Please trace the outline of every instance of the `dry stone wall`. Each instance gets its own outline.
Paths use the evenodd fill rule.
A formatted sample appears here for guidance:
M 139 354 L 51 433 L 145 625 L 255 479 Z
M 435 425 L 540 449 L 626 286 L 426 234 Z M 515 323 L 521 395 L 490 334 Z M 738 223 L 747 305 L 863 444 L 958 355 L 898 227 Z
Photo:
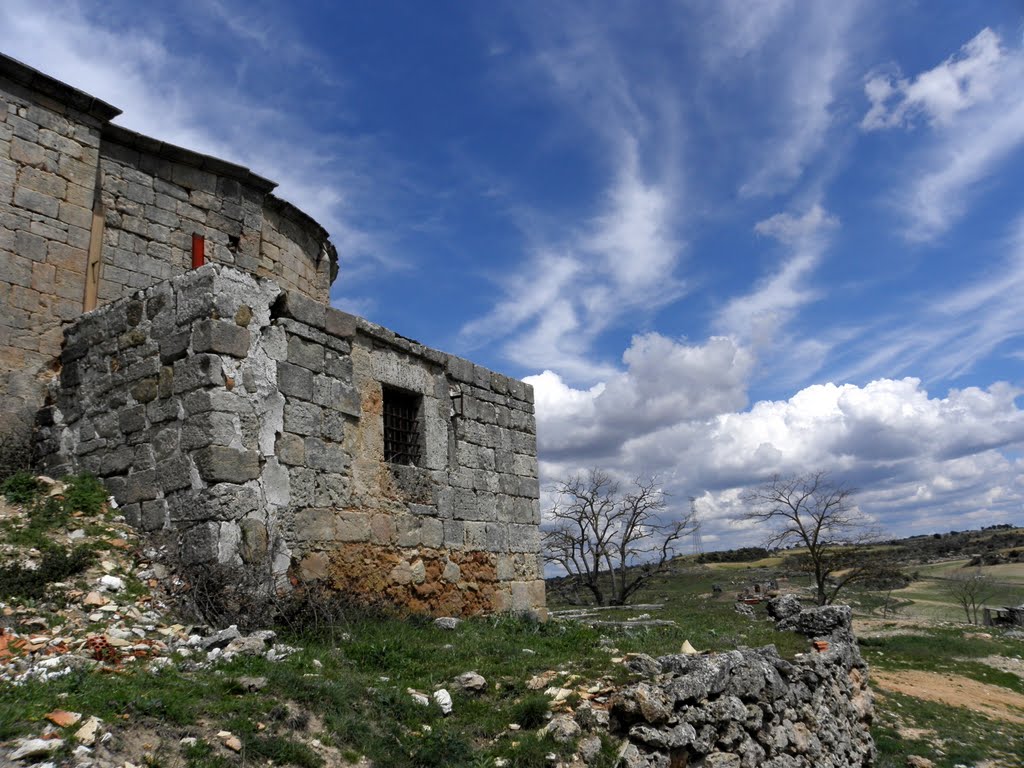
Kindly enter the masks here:
M 774 646 L 707 655 L 676 655 L 648 660 L 650 679 L 623 689 L 610 702 L 611 730 L 627 739 L 622 764 L 629 768 L 846 768 L 873 765 L 875 750 L 870 731 L 873 709 L 867 669 L 850 629 L 850 608 L 845 606 L 800 610 L 799 605 L 779 623 L 827 643 L 827 650 L 802 654 L 792 660 L 781 659 Z
M 90 471 L 101 477 L 132 523 L 148 531 L 170 532 L 178 542 L 181 561 L 246 567 L 281 589 L 296 581 L 312 581 L 430 613 L 466 615 L 482 611 L 545 611 L 541 563 L 535 431 L 531 387 L 461 359 L 441 353 L 240 270 L 211 264 L 116 301 L 82 317 L 68 329 L 52 405 L 45 413 L 41 445 L 51 472 Z M 387 391 L 402 391 L 418 403 L 419 458 L 414 466 L 384 461 L 383 410 Z

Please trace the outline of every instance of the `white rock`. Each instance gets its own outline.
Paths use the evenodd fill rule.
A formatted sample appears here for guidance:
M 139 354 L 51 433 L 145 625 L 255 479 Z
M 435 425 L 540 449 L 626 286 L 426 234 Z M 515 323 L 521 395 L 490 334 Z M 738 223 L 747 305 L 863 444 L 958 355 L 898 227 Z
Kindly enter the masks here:
M 74 733 L 74 737 L 78 742 L 87 746 L 93 746 L 101 721 L 98 717 L 93 716 L 88 718 L 78 730 Z
M 487 682 L 485 678 L 474 671 L 461 674 L 452 681 L 454 687 L 469 692 L 481 692 L 485 690 L 487 686 Z
M 118 592 L 124 588 L 124 583 L 121 578 L 108 574 L 101 577 L 100 582 L 101 586 L 109 591 Z
M 60 749 L 65 742 L 61 739 L 31 739 L 21 743 L 21 745 L 9 756 L 13 760 L 20 760 L 50 754 Z
M 433 698 L 440 708 L 443 714 L 447 715 L 451 713 L 453 708 L 452 697 L 446 689 L 439 689 L 433 693 Z

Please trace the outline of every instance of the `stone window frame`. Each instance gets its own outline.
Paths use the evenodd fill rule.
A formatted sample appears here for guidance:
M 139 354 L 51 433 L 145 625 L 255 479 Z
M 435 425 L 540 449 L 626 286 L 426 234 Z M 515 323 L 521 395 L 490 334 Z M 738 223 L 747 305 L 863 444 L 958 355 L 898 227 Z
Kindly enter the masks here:
M 419 393 L 388 385 L 382 383 L 382 410 L 384 459 L 386 463 L 410 466 L 419 466 L 424 448 L 424 434 L 423 423 L 424 419 L 423 396 Z
M 385 388 L 400 390 L 422 397 L 420 416 L 420 460 L 415 466 L 383 462 L 383 415 L 378 416 L 377 428 L 382 463 L 394 470 L 407 468 L 424 471 L 447 470 L 449 461 L 448 433 L 450 425 L 450 399 L 448 395 L 449 382 L 443 371 L 439 371 L 431 362 L 384 345 L 373 344 L 369 351 L 367 375 L 381 391 Z

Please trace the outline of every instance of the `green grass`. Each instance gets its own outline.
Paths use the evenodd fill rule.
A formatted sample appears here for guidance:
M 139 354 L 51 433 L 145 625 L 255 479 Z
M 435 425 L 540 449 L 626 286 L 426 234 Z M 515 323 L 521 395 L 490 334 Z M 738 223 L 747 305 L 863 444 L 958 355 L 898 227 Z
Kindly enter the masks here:
M 1024 694 L 1024 679 L 975 660 L 989 656 L 1019 657 L 1024 649 L 1024 644 L 1016 640 L 1004 639 L 996 635 L 990 640 L 975 637 L 967 638 L 961 631 L 935 628 L 918 634 L 893 636 L 882 638 L 861 638 L 860 643 L 864 657 L 873 665 L 881 669 L 897 670 L 910 669 L 958 675 L 1005 688 Z
M 1024 725 L 992 721 L 969 710 L 926 701 L 896 693 L 886 692 L 876 698 L 876 718 L 872 731 L 878 752 L 877 768 L 903 768 L 909 755 L 918 755 L 932 760 L 937 768 L 954 768 L 959 765 L 972 766 L 984 759 L 995 760 L 1000 767 L 1009 768 L 1024 766 Z M 936 735 L 913 739 L 900 736 L 900 727 L 932 730 Z
M 44 486 L 32 473 L 25 471 L 18 471 L 6 478 L 0 485 L 0 495 L 4 496 L 10 504 L 25 504 L 34 500 L 42 493 Z

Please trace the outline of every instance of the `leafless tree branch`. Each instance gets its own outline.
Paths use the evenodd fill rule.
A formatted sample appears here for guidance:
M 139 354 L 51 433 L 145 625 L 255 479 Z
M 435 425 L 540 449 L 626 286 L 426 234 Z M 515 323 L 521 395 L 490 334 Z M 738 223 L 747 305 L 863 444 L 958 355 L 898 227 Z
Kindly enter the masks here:
M 556 501 L 547 515 L 552 522 L 546 526 L 543 536 L 543 548 L 546 561 L 557 566 L 567 574 L 562 591 L 571 600 L 580 600 L 581 589 L 598 605 L 622 605 L 654 577 L 665 572 L 676 553 L 675 547 L 679 540 L 694 531 L 696 522 L 691 511 L 679 519 L 664 523 L 662 518 L 668 507 L 665 494 L 654 479 L 636 478 L 628 491 L 622 492 L 618 483 L 606 471 L 596 468 L 582 475 L 574 475 L 554 487 Z

